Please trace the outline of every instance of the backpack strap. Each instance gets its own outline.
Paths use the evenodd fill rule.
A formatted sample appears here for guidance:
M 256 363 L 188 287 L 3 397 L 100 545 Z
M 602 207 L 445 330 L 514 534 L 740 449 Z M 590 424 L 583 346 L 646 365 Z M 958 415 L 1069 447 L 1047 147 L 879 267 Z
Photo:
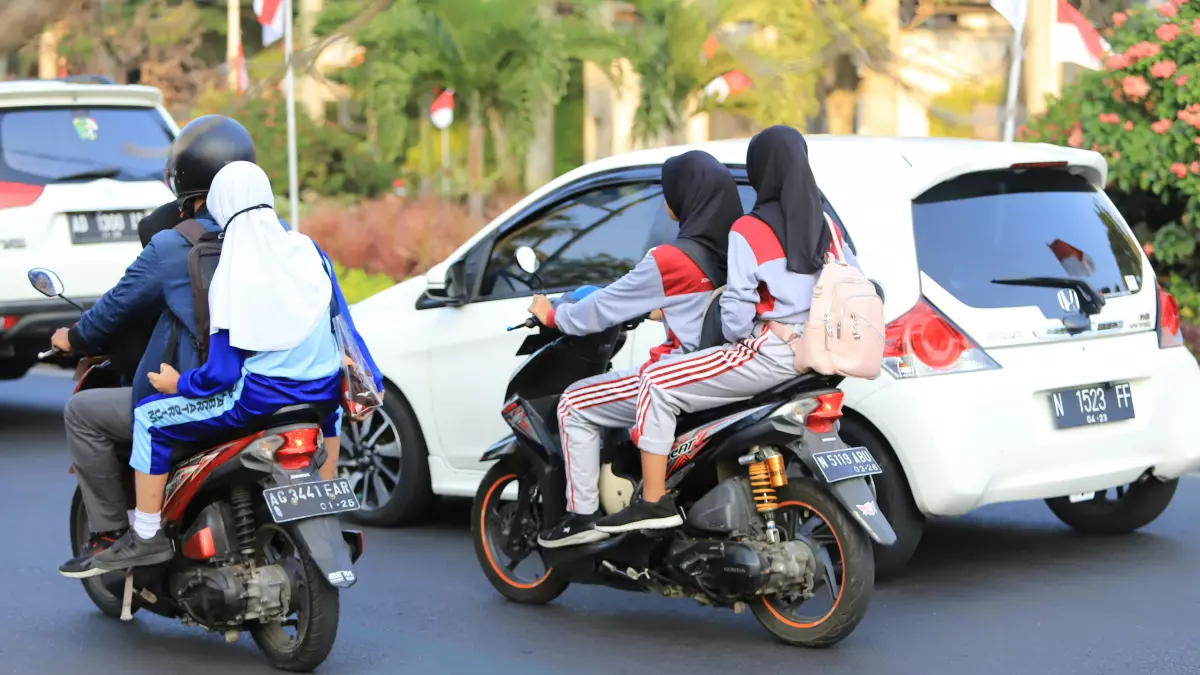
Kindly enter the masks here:
M 221 233 L 210 233 L 200 221 L 193 218 L 181 222 L 172 229 L 182 235 L 188 242 L 189 246 L 194 247 L 203 239 L 212 238 L 207 236 L 211 234 L 219 235 Z M 171 312 L 172 319 L 171 330 L 164 351 L 162 362 L 174 365 L 178 347 L 179 331 L 180 320 Z M 165 310 L 170 312 L 169 307 Z
M 186 238 L 190 246 L 194 246 L 209 232 L 199 220 L 193 219 L 189 219 L 172 228 Z

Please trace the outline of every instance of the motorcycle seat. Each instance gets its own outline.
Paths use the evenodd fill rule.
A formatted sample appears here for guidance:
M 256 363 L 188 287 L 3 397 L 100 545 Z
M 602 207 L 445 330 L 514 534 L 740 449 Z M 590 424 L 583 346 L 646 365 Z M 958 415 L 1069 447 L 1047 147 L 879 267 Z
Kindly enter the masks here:
M 283 407 L 274 413 L 255 418 L 246 425 L 235 429 L 224 430 L 193 441 L 177 443 L 173 446 L 172 463 L 178 463 L 215 446 L 233 441 L 268 429 L 299 424 L 319 424 L 330 415 L 327 407 L 308 404 L 301 404 Z

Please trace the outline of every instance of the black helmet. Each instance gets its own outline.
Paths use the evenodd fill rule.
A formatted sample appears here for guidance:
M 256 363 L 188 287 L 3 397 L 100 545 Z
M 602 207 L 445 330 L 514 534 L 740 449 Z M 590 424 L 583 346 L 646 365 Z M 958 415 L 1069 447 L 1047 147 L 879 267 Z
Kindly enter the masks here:
M 185 206 L 187 200 L 206 195 L 216 174 L 227 164 L 237 161 L 256 162 L 254 144 L 247 130 L 235 120 L 221 115 L 206 115 L 194 119 L 183 128 L 172 144 L 167 163 L 168 184 L 176 196 L 180 206 Z

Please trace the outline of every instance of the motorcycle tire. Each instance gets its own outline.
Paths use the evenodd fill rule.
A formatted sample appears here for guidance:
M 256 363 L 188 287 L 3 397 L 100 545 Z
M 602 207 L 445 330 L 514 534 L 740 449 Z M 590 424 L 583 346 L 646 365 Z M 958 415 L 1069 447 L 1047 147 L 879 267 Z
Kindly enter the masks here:
M 521 477 L 522 468 L 515 459 L 505 458 L 491 467 L 479 485 L 472 507 L 471 530 L 475 552 L 481 568 L 492 586 L 507 599 L 521 604 L 538 605 L 549 603 L 563 593 L 570 583 L 550 567 L 538 578 L 528 581 L 515 579 L 498 564 L 493 551 L 499 552 L 499 543 L 507 538 L 505 534 L 496 531 L 494 518 L 490 527 L 488 515 L 499 503 L 504 488 Z
M 80 580 L 87 595 L 99 610 L 105 615 L 114 619 L 120 617 L 122 608 L 122 597 L 110 589 L 111 585 L 116 583 L 115 579 L 122 579 L 122 574 L 118 572 Z M 70 544 L 73 557 L 82 554 L 90 533 L 86 510 L 80 490 L 77 486 L 72 499 L 70 514 Z M 131 606 L 131 613 L 137 613 L 139 606 L 136 597 Z
M 875 575 L 874 558 L 870 539 L 822 484 L 807 478 L 798 478 L 777 490 L 779 509 L 798 508 L 816 515 L 827 524 L 833 536 L 842 567 L 839 591 L 830 608 L 824 615 L 811 622 L 789 618 L 784 604 L 775 594 L 758 597 L 750 603 L 753 614 L 763 627 L 780 641 L 790 645 L 811 648 L 829 647 L 851 634 L 865 615 L 873 592 Z M 782 533 L 785 541 L 792 533 Z
M 337 635 L 340 611 L 339 590 L 328 583 L 305 547 L 300 544 L 300 536 L 292 526 L 272 526 L 283 530 L 291 540 L 299 559 L 299 570 L 304 578 L 293 581 L 293 605 L 297 600 L 297 593 L 305 594 L 299 598 L 305 614 L 296 613 L 296 640 L 291 639 L 284 631 L 281 624 L 253 622 L 248 628 L 254 642 L 264 654 L 269 664 L 277 669 L 290 672 L 311 672 L 325 661 L 332 650 Z

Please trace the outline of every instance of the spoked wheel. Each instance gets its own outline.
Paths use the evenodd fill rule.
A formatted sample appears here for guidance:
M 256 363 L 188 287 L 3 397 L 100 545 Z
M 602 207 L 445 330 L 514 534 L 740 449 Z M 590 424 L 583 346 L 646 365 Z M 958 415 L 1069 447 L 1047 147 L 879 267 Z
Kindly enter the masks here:
M 835 644 L 850 634 L 865 615 L 874 587 L 874 561 L 870 542 L 843 509 L 821 485 L 809 479 L 793 479 L 788 485 L 778 490 L 779 507 L 775 514 L 776 524 L 784 540 L 802 540 L 815 552 L 817 562 L 813 588 L 807 599 L 803 589 L 764 596 L 751 603 L 753 614 L 769 632 L 785 643 L 808 647 L 825 647 Z
M 493 466 L 482 481 L 475 497 L 472 513 L 472 533 L 476 555 L 486 576 L 496 590 L 510 600 L 525 604 L 544 604 L 556 599 L 570 584 L 543 563 L 536 540 L 542 526 L 540 503 L 536 480 L 531 476 L 521 476 L 515 462 L 504 460 Z M 506 487 L 515 483 L 520 497 L 517 501 L 505 501 L 501 497 Z
M 282 621 L 253 623 L 248 630 L 273 667 L 292 672 L 309 672 L 324 662 L 332 649 L 336 637 L 339 617 L 339 597 L 337 589 L 327 584 L 306 550 L 298 545 L 291 531 L 285 526 L 269 524 L 261 527 L 256 534 L 256 557 L 258 565 L 279 565 L 285 569 L 291 581 L 291 598 L 287 616 Z
M 1063 522 L 1077 531 L 1085 534 L 1106 535 L 1126 534 L 1145 526 L 1162 514 L 1170 503 L 1178 485 L 1178 479 L 1162 481 L 1152 477 L 1147 477 L 1137 482 L 1098 492 L 1090 499 L 1073 503 L 1066 497 L 1047 499 L 1046 503 L 1054 514 Z
M 122 599 L 120 594 L 123 590 L 124 574 L 119 571 L 80 580 L 85 592 L 102 613 L 113 618 L 119 618 L 122 606 Z M 77 556 L 82 554 L 90 536 L 87 514 L 80 490 L 77 487 L 71 504 L 70 527 L 70 539 L 72 555 Z M 135 613 L 139 608 L 136 595 L 130 609 Z

